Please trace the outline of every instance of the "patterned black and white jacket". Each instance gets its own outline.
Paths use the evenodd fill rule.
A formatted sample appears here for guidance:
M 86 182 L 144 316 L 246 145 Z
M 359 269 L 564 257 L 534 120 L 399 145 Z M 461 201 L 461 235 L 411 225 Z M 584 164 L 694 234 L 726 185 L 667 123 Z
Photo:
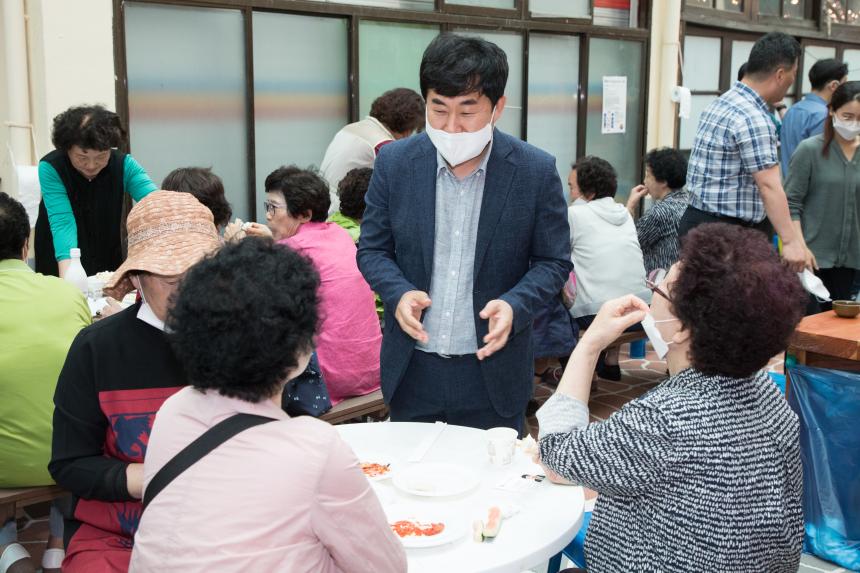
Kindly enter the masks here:
M 691 368 L 674 375 L 647 394 L 628 403 L 606 421 L 588 424 L 588 407 L 577 399 L 557 393 L 538 411 L 542 463 L 565 478 L 599 492 L 584 548 L 589 573 L 618 572 L 717 572 L 794 573 L 798 570 L 803 532 L 801 501 L 802 481 L 798 420 L 765 372 L 742 379 L 706 375 Z
M 662 268 L 667 270 L 679 259 L 679 248 L 678 231 L 680 220 L 689 204 L 689 195 L 684 189 L 670 191 L 662 200 L 656 202 L 643 216 L 636 221 L 637 236 L 642 251 L 646 273 Z

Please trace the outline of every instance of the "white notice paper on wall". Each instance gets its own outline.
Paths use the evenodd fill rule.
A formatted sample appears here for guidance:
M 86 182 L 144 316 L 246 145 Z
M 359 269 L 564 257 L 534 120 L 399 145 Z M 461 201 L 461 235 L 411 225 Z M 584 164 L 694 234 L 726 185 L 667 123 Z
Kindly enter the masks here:
M 627 82 L 627 76 L 603 76 L 603 85 L 602 122 L 601 134 L 605 134 L 626 133 L 626 128 Z

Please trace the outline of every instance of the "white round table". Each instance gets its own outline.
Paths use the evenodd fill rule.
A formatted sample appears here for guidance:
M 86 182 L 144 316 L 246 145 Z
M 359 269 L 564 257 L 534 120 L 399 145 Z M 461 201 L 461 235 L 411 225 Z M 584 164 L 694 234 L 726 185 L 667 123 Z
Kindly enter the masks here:
M 453 497 L 426 497 L 407 494 L 394 487 L 391 479 L 372 482 L 383 507 L 388 509 L 400 505 L 429 504 L 434 511 L 440 510 L 463 519 L 467 525 L 463 537 L 446 545 L 419 549 L 409 548 L 407 553 L 410 572 L 443 573 L 518 573 L 547 561 L 570 542 L 581 525 L 584 500 L 582 487 L 554 485 L 545 480 L 527 492 L 504 491 L 495 487 L 509 476 L 541 473 L 541 469 L 518 448 L 514 460 L 510 465 L 499 467 L 491 465 L 488 458 L 485 430 L 447 425 L 420 462 L 450 463 L 473 471 L 481 481 L 472 491 Z M 406 461 L 427 435 L 434 433 L 434 424 L 380 422 L 336 426 L 341 436 L 353 449 L 358 457 L 381 454 L 388 457 L 395 472 L 413 465 Z M 503 521 L 499 534 L 493 541 L 476 542 L 472 540 L 471 523 L 477 519 L 486 519 L 487 510 L 494 505 L 520 507 L 519 512 Z

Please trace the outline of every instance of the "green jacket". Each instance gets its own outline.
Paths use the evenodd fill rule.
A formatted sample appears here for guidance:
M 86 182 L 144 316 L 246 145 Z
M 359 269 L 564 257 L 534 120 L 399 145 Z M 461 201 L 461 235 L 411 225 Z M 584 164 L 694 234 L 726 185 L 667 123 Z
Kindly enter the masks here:
M 335 223 L 346 230 L 350 235 L 355 243 L 357 244 L 360 236 L 360 223 L 355 219 L 345 216 L 339 211 L 338 211 L 329 216 L 328 221 Z
M 89 308 L 82 294 L 70 283 L 58 278 L 35 273 L 20 259 L 0 259 L 0 397 L 0 488 L 48 485 L 54 483 L 47 469 L 51 456 L 53 397 L 59 374 L 72 341 L 81 329 L 91 323 Z

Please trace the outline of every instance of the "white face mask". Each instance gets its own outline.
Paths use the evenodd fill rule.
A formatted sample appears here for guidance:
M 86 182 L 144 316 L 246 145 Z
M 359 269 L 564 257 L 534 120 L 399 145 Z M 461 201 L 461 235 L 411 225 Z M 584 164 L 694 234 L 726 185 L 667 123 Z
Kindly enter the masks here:
M 450 166 L 455 167 L 478 156 L 492 140 L 493 134 L 493 119 L 495 115 L 495 107 L 494 105 L 490 122 L 479 130 L 474 132 L 449 133 L 443 130 L 432 128 L 428 117 L 426 117 L 425 130 L 434 146 Z M 425 112 L 426 116 L 430 112 Z
M 674 343 L 664 339 L 656 324 L 661 323 L 679 320 L 676 318 L 672 318 L 656 321 L 651 314 L 647 314 L 641 323 L 645 332 L 655 351 L 660 359 L 664 358 L 668 351 L 669 344 Z
M 165 331 L 165 324 L 154 312 L 151 307 L 147 302 L 142 286 L 142 281 L 138 287 L 142 299 L 141 306 L 137 314 L 137 318 L 150 325 L 162 331 Z
M 845 139 L 851 140 L 860 135 L 860 121 L 844 121 L 834 115 L 832 120 L 834 128 L 839 135 Z
M 831 301 L 830 293 L 820 278 L 813 273 L 808 269 L 804 269 L 803 273 L 798 273 L 798 276 L 805 290 L 806 290 L 818 298 L 820 302 Z

